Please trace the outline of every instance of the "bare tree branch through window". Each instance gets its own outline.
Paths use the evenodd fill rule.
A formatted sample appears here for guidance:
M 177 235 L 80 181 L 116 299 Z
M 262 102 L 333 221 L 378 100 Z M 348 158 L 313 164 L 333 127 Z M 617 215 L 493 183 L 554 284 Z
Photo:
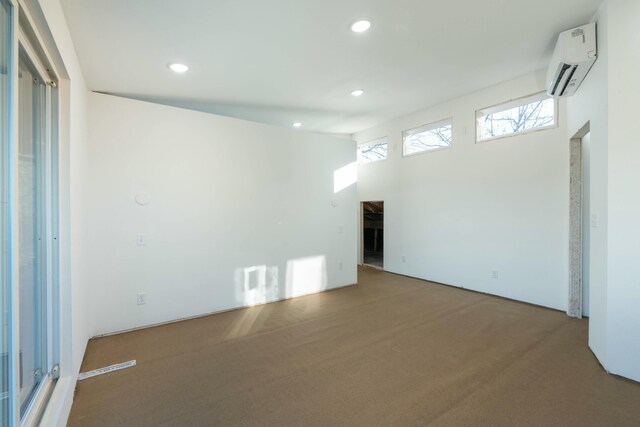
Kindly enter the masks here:
M 536 95 L 522 100 L 522 104 L 500 111 L 495 111 L 495 108 L 479 111 L 478 118 L 478 136 L 479 140 L 485 140 L 512 134 L 525 132 L 536 129 L 540 129 L 550 127 L 555 125 L 555 103 L 554 99 L 541 95 Z
M 450 121 L 444 121 L 410 130 L 403 132 L 403 147 L 405 156 L 428 151 L 432 151 L 452 147 L 452 125 Z
M 364 164 L 387 159 L 388 152 L 388 141 L 386 137 L 368 143 L 360 144 L 358 147 L 358 161 L 360 164 Z

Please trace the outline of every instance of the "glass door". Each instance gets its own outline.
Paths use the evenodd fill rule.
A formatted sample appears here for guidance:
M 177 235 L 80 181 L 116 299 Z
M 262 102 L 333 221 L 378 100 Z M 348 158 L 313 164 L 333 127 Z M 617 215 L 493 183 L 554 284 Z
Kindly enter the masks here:
M 0 196 L 2 202 L 0 212 L 0 330 L 0 426 L 13 425 L 32 426 L 37 425 L 47 403 L 58 375 L 59 345 L 58 245 L 57 160 L 57 109 L 58 97 L 53 69 L 45 51 L 39 43 L 28 14 L 17 16 L 24 8 L 17 8 L 15 0 L 0 0 Z
M 27 37 L 21 31 L 19 41 L 17 91 L 17 135 L 13 160 L 15 164 L 14 184 L 15 194 L 12 200 L 17 204 L 16 217 L 13 221 L 17 244 L 17 270 L 14 281 L 18 302 L 17 330 L 18 338 L 16 396 L 23 425 L 36 425 L 52 390 L 57 375 L 58 323 L 56 270 L 57 254 L 56 197 L 56 151 L 53 134 L 55 119 L 55 110 L 54 106 L 55 86 Z
M 1 201 L 0 216 L 0 234 L 2 245 L 0 249 L 0 426 L 9 425 L 11 408 L 10 391 L 11 377 L 10 372 L 11 362 L 11 320 L 11 291 L 9 247 L 10 243 L 9 237 L 9 214 L 10 152 L 9 147 L 10 135 L 9 130 L 10 116 L 9 109 L 11 96 L 10 85 L 11 74 L 12 18 L 12 7 L 8 0 L 0 0 L 0 197 Z
M 45 196 L 46 174 L 46 100 L 47 90 L 45 81 L 37 72 L 26 54 L 22 51 L 19 60 L 18 97 L 18 116 L 19 120 L 18 143 L 18 183 L 19 289 L 19 371 L 21 416 L 24 416 L 31 400 L 49 371 L 47 364 L 48 317 L 46 267 L 47 254 L 46 247 L 46 203 Z

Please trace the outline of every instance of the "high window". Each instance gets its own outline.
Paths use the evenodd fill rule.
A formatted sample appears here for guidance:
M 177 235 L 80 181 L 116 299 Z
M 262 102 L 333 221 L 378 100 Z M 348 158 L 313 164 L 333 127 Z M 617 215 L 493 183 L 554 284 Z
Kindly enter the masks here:
M 505 103 L 496 106 L 478 110 L 476 114 L 477 124 L 477 132 L 476 137 L 477 143 L 513 135 L 526 133 L 555 127 L 557 122 L 557 115 L 556 100 L 545 93 L 540 93 L 534 95 Z
M 387 159 L 388 151 L 388 137 L 384 137 L 369 142 L 363 143 L 358 145 L 357 150 L 358 164 L 366 164 Z
M 403 156 L 409 156 L 425 152 L 433 151 L 450 148 L 452 147 L 452 120 L 448 119 L 411 129 L 403 132 Z

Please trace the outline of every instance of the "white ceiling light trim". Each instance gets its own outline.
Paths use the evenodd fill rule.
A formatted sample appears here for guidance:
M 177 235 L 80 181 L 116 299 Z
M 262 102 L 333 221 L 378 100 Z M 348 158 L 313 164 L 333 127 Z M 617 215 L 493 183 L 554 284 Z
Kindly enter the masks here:
M 169 63 L 169 68 L 173 71 L 177 73 L 183 73 L 187 71 L 188 71 L 189 67 L 187 65 L 179 63 L 171 63 L 170 65 Z
M 359 33 L 365 32 L 369 30 L 371 26 L 371 21 L 368 19 L 362 18 L 353 22 L 350 27 L 352 32 Z
M 296 122 L 291 125 L 296 128 L 300 128 L 302 125 L 302 123 L 300 122 Z
M 364 90 L 360 89 L 356 89 L 351 92 L 351 95 L 355 97 L 358 97 L 364 94 Z

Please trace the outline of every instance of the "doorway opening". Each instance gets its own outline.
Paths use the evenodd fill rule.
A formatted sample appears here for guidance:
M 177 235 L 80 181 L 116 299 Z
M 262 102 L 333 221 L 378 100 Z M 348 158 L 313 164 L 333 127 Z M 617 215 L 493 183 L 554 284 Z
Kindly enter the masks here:
M 361 203 L 362 219 L 362 238 L 361 243 L 363 264 L 382 269 L 384 266 L 384 201 L 367 201 Z
M 589 316 L 590 276 L 590 238 L 591 228 L 599 226 L 597 214 L 591 214 L 590 181 L 590 161 L 591 143 L 590 124 L 588 123 L 570 140 L 570 249 L 569 300 L 567 312 L 568 316 L 580 318 Z

